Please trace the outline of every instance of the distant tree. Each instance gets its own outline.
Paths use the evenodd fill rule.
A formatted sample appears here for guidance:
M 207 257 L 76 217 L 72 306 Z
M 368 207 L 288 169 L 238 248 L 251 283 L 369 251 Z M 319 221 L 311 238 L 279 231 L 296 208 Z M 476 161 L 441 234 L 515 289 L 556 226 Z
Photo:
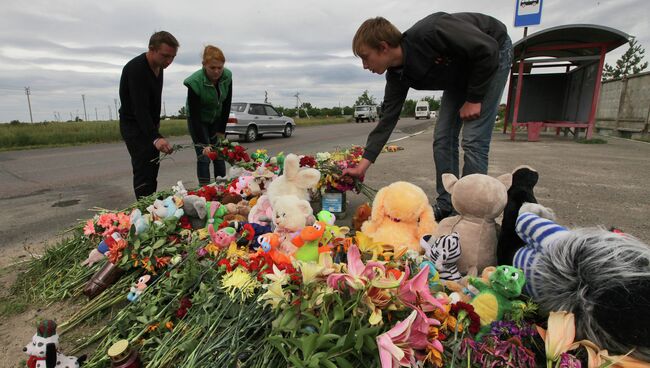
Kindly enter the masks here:
M 357 99 L 355 103 L 355 106 L 362 105 L 376 105 L 376 101 L 374 97 L 375 96 L 370 95 L 368 90 L 365 90 Z
M 632 39 L 626 52 L 616 61 L 616 65 L 612 66 L 605 63 L 602 79 L 607 80 L 624 77 L 630 75 L 639 73 L 648 67 L 648 62 L 642 63 L 646 49 L 637 44 L 637 39 Z
M 429 103 L 429 107 L 431 111 L 435 111 L 439 110 L 440 106 L 440 100 L 436 99 L 436 98 L 432 96 L 430 97 L 424 97 L 424 100 L 428 102 Z
M 414 116 L 415 112 L 416 100 L 410 99 L 406 99 L 403 105 L 402 111 L 400 115 L 401 116 Z
M 10 123 L 12 125 L 19 125 L 20 123 L 20 121 L 18 120 L 11 120 Z
M 187 113 L 186 108 L 187 107 L 183 106 L 179 109 L 178 114 L 178 119 L 186 119 L 187 117 Z

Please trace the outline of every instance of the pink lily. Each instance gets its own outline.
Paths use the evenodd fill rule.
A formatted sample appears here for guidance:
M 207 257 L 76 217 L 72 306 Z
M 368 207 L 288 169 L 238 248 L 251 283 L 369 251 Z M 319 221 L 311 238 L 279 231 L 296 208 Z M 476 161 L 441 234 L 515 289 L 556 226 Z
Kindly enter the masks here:
M 428 283 L 429 267 L 427 266 L 423 267 L 418 274 L 411 279 L 408 279 L 410 272 L 409 267 L 407 266 L 400 286 L 398 290 L 398 298 L 406 305 L 416 310 L 425 318 L 424 312 L 429 312 L 439 308 L 444 310 L 442 303 L 433 297 L 431 294 Z
M 327 285 L 335 289 L 340 289 L 339 282 L 344 281 L 351 288 L 356 290 L 364 287 L 368 281 L 373 279 L 375 277 L 374 270 L 375 267 L 385 271 L 385 267 L 381 262 L 371 261 L 364 265 L 359 250 L 356 245 L 351 245 L 348 250 L 347 257 L 347 273 L 333 273 L 328 276 L 327 281 Z
M 431 346 L 442 353 L 442 345 L 437 339 L 432 342 L 428 341 L 428 331 L 431 324 L 428 318 L 422 318 L 415 310 L 404 320 L 399 322 L 388 331 L 380 335 L 376 338 L 379 351 L 381 364 L 382 368 L 391 368 L 401 366 L 415 366 L 415 353 L 414 349 L 421 350 Z
M 85 235 L 87 236 L 95 234 L 95 226 L 92 219 L 88 219 L 86 223 L 83 230 Z

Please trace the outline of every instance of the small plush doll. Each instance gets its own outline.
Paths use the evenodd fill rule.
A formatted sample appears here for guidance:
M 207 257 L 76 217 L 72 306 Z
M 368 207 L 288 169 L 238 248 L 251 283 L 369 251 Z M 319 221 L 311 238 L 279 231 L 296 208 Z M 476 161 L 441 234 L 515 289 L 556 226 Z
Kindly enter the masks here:
M 206 226 L 207 209 L 206 208 L 206 198 L 195 195 L 188 195 L 183 198 L 183 209 L 184 213 L 188 218 L 193 229 L 200 229 Z
M 515 225 L 519 210 L 524 202 L 537 203 L 533 190 L 538 181 L 539 175 L 535 170 L 528 166 L 518 166 L 512 173 L 512 183 L 507 192 L 507 202 L 503 214 L 503 218 L 497 244 L 497 264 L 512 264 L 514 253 L 526 243 L 516 234 Z
M 29 357 L 26 364 L 28 368 L 73 368 L 80 367 L 86 359 L 85 355 L 78 358 L 64 355 L 58 352 L 59 344 L 59 336 L 56 332 L 56 323 L 51 320 L 43 320 L 38 325 L 36 334 L 32 337 L 32 341 L 22 349 Z
M 509 313 L 515 308 L 523 308 L 524 304 L 523 301 L 511 300 L 520 296 L 525 282 L 524 273 L 519 269 L 512 266 L 503 265 L 497 267 L 496 271 L 490 275 L 490 286 L 484 283 L 479 278 L 469 277 L 469 283 L 478 289 L 479 293 L 472 299 L 471 304 L 480 318 L 481 330 L 475 339 L 479 340 L 483 334 L 489 332 L 491 323 L 502 319 L 505 313 Z
M 458 179 L 452 174 L 443 174 L 442 179 L 444 187 L 451 196 L 452 205 L 459 215 L 446 218 L 438 224 L 436 236 L 446 235 L 457 232 L 462 240 L 463 248 L 461 256 L 457 263 L 459 271 L 463 274 L 474 273 L 489 266 L 496 265 L 496 246 L 497 240 L 495 219 L 502 213 L 507 201 L 507 192 L 512 176 L 509 172 L 496 178 L 481 174 L 471 174 Z
M 91 250 L 89 254 L 87 259 L 82 262 L 81 265 L 90 267 L 94 264 L 105 258 L 105 257 L 109 250 L 108 245 L 103 239 L 96 248 Z
M 273 233 L 266 233 L 257 237 L 257 241 L 260 245 L 258 252 L 268 253 L 271 258 L 275 264 L 291 264 L 291 260 L 289 256 L 279 251 L 280 239 L 277 234 Z
M 300 199 L 292 195 L 284 195 L 276 198 L 273 204 L 273 228 L 275 233 L 279 235 L 280 239 L 280 250 L 288 254 L 295 253 L 296 247 L 291 243 L 291 239 L 303 228 L 308 225 L 308 220 L 313 217 L 313 211 L 308 201 Z
M 256 223 L 262 225 L 267 225 L 271 224 L 273 216 L 273 210 L 269 196 L 263 195 L 259 197 L 259 198 L 250 210 L 248 216 L 248 221 L 251 223 Z
M 460 280 L 462 276 L 458 270 L 456 263 L 461 255 L 461 247 L 458 233 L 454 233 L 436 238 L 430 235 L 426 235 L 420 239 L 420 244 L 424 252 L 424 256 L 435 265 L 435 269 L 438 271 L 440 279 L 447 281 L 456 281 Z
M 398 181 L 380 189 L 377 193 L 373 202 L 371 218 L 362 225 L 361 231 L 375 242 L 391 246 L 395 250 L 396 254 L 400 254 L 409 249 L 422 252 L 420 245 L 420 238 L 426 234 L 431 234 L 437 230 L 432 208 L 424 191 L 417 186 L 408 182 Z
M 295 253 L 295 258 L 298 260 L 308 262 L 318 262 L 319 257 L 319 253 L 329 251 L 329 247 L 325 246 L 319 248 L 319 241 L 325 232 L 327 226 L 323 221 L 318 221 L 312 225 L 304 227 L 297 236 L 293 238 L 291 242 L 299 249 Z
M 206 227 L 212 227 L 216 230 L 221 224 L 224 221 L 223 218 L 228 212 L 227 208 L 218 201 L 210 201 L 206 203 L 206 212 L 207 218 Z
M 127 300 L 131 302 L 137 302 L 140 296 L 144 291 L 147 287 L 151 277 L 150 275 L 142 275 L 133 286 L 131 286 L 130 290 L 127 296 Z
M 181 199 L 173 196 L 169 196 L 163 200 L 156 199 L 153 204 L 147 207 L 147 211 L 151 214 L 154 220 L 158 222 L 172 217 L 179 218 L 184 214 L 183 209 L 178 206 L 182 207 Z
M 214 244 L 221 249 L 227 248 L 230 244 L 232 242 L 236 241 L 237 237 L 237 232 L 235 228 L 231 227 L 223 227 L 215 231 L 213 227 L 208 228 L 211 239 Z
M 135 234 L 137 235 L 145 233 L 149 229 L 150 225 L 150 216 L 143 216 L 139 209 L 135 209 L 131 212 L 130 217 L 131 224 L 135 229 Z
M 538 305 L 541 312 L 564 311 L 575 313 L 576 340 L 587 339 L 611 353 L 623 355 L 631 351 L 630 356 L 646 362 L 650 362 L 650 257 L 650 247 L 631 235 L 611 232 L 602 228 L 582 228 L 569 230 L 542 216 L 549 211 L 541 205 L 525 203 L 521 208 L 516 224 L 517 233 L 527 244 L 515 253 L 514 265 L 523 269 L 527 279 L 526 291 Z
M 361 231 L 361 228 L 364 222 L 368 220 L 370 217 L 372 209 L 368 203 L 363 203 L 357 207 L 353 216 L 352 221 L 352 228 L 356 231 Z

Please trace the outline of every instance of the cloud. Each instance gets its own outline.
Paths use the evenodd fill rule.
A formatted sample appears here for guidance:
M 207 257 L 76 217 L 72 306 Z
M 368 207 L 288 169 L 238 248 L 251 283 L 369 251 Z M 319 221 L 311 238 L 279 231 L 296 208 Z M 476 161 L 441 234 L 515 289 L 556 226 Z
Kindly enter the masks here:
M 184 104 L 186 90 L 182 85 L 183 79 L 200 67 L 202 48 L 209 43 L 223 49 L 234 76 L 234 100 L 262 101 L 266 90 L 272 103 L 285 106 L 294 106 L 296 92 L 300 92 L 301 99 L 317 106 L 351 105 L 366 88 L 379 101 L 383 98 L 384 77 L 374 75 L 362 69 L 360 61 L 351 53 L 351 39 L 359 24 L 368 18 L 381 15 L 389 19 L 401 30 L 405 30 L 422 17 L 436 11 L 475 11 L 492 15 L 506 24 L 514 42 L 522 37 L 523 29 L 513 27 L 514 1 L 489 2 L 484 0 L 452 1 L 413 0 L 394 2 L 331 0 L 305 0 L 298 2 L 292 0 L 223 2 L 200 0 L 189 3 L 169 0 L 115 1 L 34 0 L 29 2 L 4 2 L 0 35 L 0 121 L 29 119 L 24 87 L 30 86 L 34 120 L 52 120 L 56 110 L 64 118 L 83 110 L 81 95 L 86 95 L 86 104 L 92 118 L 96 106 L 101 119 L 108 119 L 108 106 L 115 106 L 122 66 L 132 58 L 145 51 L 150 34 L 158 30 L 167 30 L 176 36 L 181 45 L 177 58 L 165 72 L 164 98 L 168 113 L 174 113 Z M 542 26 L 530 27 L 529 34 L 541 29 L 564 24 L 590 23 L 612 27 L 636 36 L 643 47 L 650 47 L 650 33 L 646 20 L 650 4 L 643 0 L 584 0 L 572 2 L 545 0 L 543 4 Z M 627 48 L 622 47 L 609 54 L 607 61 L 612 64 Z M 432 95 L 432 91 L 411 91 L 409 97 L 414 98 Z

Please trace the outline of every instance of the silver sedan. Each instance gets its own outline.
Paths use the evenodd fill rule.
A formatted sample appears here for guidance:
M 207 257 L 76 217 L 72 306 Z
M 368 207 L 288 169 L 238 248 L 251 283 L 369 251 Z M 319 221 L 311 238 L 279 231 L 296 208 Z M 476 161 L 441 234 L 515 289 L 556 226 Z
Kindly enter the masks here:
M 252 142 L 264 134 L 271 134 L 269 133 L 281 134 L 285 137 L 290 137 L 295 129 L 295 123 L 293 119 L 285 116 L 278 112 L 271 104 L 257 103 L 235 102 L 231 104 L 231 111 L 226 128 L 226 134 L 236 134 L 242 139 L 248 142 Z

